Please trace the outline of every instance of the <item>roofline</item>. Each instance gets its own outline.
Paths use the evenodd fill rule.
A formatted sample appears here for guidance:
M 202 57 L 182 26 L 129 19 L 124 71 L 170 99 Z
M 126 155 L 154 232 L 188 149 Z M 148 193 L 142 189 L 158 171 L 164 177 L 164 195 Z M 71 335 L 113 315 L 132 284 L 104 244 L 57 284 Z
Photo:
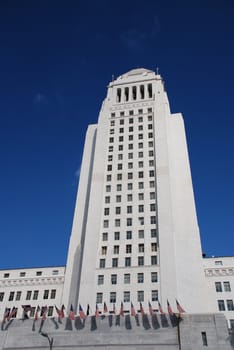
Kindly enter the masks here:
M 66 265 L 53 265 L 51 266 L 41 266 L 29 267 L 25 267 L 9 268 L 0 268 L 0 271 L 9 270 L 22 270 L 37 269 L 55 268 L 66 268 Z

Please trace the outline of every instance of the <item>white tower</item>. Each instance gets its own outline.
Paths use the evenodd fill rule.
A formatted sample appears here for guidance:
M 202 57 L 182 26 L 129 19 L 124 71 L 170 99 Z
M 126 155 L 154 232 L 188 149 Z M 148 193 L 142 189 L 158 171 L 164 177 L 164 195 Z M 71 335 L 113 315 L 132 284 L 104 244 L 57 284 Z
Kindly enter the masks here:
M 146 307 L 149 300 L 155 310 L 158 306 L 158 298 L 165 309 L 167 298 L 174 309 L 176 297 L 188 313 L 209 312 L 206 291 L 199 232 L 197 221 L 183 119 L 181 114 L 171 114 L 167 96 L 161 76 L 147 69 L 134 69 L 116 79 L 109 84 L 106 98 L 103 103 L 97 124 L 88 126 L 85 144 L 73 225 L 68 254 L 63 301 L 68 307 L 72 303 L 76 309 L 79 302 L 84 306 L 89 303 L 92 308 L 98 303 L 101 310 L 104 301 L 111 310 L 113 302 L 118 307 L 123 300 L 125 309 L 129 311 L 131 300 L 137 309 L 140 301 Z

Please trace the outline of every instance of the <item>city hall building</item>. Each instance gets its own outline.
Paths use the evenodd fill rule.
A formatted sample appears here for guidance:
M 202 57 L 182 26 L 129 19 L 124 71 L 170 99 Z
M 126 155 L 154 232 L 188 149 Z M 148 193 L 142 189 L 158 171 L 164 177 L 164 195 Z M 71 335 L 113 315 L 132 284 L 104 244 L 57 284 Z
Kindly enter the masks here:
M 54 335 L 53 349 L 83 348 L 88 349 L 95 347 L 102 349 L 201 349 L 205 347 L 212 349 L 231 349 L 232 338 L 226 329 L 234 327 L 233 289 L 234 257 L 203 258 L 202 254 L 183 119 L 181 113 L 172 113 L 162 78 L 159 74 L 147 69 L 134 69 L 120 76 L 109 84 L 106 98 L 103 102 L 97 123 L 88 126 L 85 142 L 72 230 L 66 267 L 5 270 L 0 272 L 0 316 L 4 318 L 5 308 L 17 307 L 16 319 L 22 318 L 22 304 L 30 306 L 28 321 L 9 320 L 10 327 L 2 326 L 2 349 L 46 348 L 46 339 L 35 334 L 35 315 L 37 307 L 47 306 L 47 317 L 43 324 L 47 332 Z M 78 315 L 79 322 L 68 319 L 70 323 L 56 323 L 57 312 L 55 307 L 65 306 L 66 316 L 72 308 L 77 316 L 81 306 L 85 312 L 88 305 L 90 314 L 84 322 Z M 30 334 L 31 343 L 24 340 L 18 340 L 21 334 Z M 178 302 L 186 312 L 178 315 Z M 176 313 L 168 314 L 168 306 Z M 34 333 L 30 330 L 33 321 Z

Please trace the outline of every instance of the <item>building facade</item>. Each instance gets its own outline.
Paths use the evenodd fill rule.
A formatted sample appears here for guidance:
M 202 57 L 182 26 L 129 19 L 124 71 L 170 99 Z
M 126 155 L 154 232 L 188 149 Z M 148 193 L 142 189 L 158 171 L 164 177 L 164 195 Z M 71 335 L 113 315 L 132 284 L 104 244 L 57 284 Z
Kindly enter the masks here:
M 158 309 L 158 299 L 165 309 L 168 301 L 175 307 L 175 299 L 178 299 L 189 313 L 211 311 L 203 271 L 200 238 L 197 222 L 192 183 L 182 114 L 171 113 L 167 96 L 161 76 L 147 69 L 134 69 L 116 79 L 109 84 L 107 94 L 101 108 L 97 124 L 89 126 L 86 137 L 73 225 L 67 261 L 63 301 L 66 306 L 73 304 L 77 309 L 78 303 L 89 304 L 95 309 L 96 302 L 101 309 L 104 302 L 111 308 L 123 302 L 128 311 L 132 302 L 138 306 L 140 302 L 146 307 L 150 301 L 154 310 Z

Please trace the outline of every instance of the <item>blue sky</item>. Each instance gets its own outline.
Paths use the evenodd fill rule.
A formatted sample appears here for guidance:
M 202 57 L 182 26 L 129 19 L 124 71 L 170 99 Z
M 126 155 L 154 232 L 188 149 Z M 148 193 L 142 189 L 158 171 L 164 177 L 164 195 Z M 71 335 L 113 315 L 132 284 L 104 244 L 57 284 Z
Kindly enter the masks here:
M 29 267 L 65 264 L 75 202 L 78 179 L 77 173 L 80 166 L 86 128 L 88 124 L 97 122 L 99 109 L 106 93 L 106 87 L 113 74 L 117 76 L 133 68 L 142 67 L 155 70 L 157 66 L 165 81 L 172 112 L 182 112 L 185 120 L 198 217 L 203 247 L 208 256 L 233 255 L 234 169 L 233 159 L 234 149 L 233 83 L 234 79 L 234 24 L 233 20 L 234 4 L 231 0 L 219 1 L 181 0 L 111 1 L 9 0 L 0 2 L 0 157 L 1 161 L 0 184 L 0 216 L 1 248 L 0 268 Z

